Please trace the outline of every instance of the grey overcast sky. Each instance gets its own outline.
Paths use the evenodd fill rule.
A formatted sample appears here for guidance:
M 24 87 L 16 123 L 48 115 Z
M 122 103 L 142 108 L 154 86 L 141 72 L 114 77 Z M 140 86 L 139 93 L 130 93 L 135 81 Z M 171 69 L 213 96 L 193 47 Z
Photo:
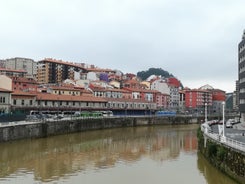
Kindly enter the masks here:
M 0 0 L 0 39 L 1 45 L 0 60 L 15 57 L 22 57 L 31 58 L 37 61 L 49 57 L 74 62 L 82 62 L 95 65 L 102 68 L 118 69 L 125 73 L 136 73 L 151 67 L 160 68 L 168 71 L 178 78 L 186 87 L 195 88 L 207 84 L 230 93 L 235 90 L 235 82 L 238 78 L 238 44 L 241 40 L 243 31 L 245 27 L 245 0 L 119 0 Z

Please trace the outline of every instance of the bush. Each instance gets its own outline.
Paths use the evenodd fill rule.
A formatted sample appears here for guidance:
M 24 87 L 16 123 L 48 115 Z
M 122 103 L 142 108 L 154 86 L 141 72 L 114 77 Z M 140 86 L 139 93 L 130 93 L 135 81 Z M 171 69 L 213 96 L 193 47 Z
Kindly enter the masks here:
M 209 143 L 207 146 L 208 153 L 208 157 L 216 157 L 217 149 L 217 145 L 213 144 L 214 143 Z
M 217 159 L 221 161 L 223 161 L 226 155 L 226 151 L 224 147 L 220 146 L 219 146 L 217 150 Z

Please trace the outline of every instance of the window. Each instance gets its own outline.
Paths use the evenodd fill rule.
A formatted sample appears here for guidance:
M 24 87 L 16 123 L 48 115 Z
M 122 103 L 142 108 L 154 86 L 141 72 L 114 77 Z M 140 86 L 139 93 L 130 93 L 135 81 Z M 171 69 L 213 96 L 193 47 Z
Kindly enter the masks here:
M 24 100 L 21 100 L 21 105 L 24 105 Z
M 14 99 L 13 102 L 14 105 L 16 105 L 16 99 Z
M 29 103 L 31 105 L 33 105 L 33 101 L 31 99 Z

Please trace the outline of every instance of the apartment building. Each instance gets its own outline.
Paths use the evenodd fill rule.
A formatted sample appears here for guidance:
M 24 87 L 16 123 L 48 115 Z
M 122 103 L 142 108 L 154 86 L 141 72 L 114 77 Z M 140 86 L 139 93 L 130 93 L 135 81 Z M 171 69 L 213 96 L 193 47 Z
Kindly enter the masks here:
M 225 100 L 226 102 L 226 95 L 225 91 L 217 89 L 213 89 L 212 92 L 212 113 L 216 113 L 217 115 L 217 113 L 221 114 L 222 112 L 223 106 L 222 104 Z
M 84 68 L 80 65 L 74 63 L 62 61 L 63 60 L 59 60 L 48 58 L 45 59 L 40 61 L 38 61 L 37 68 L 37 81 L 40 83 L 60 83 L 65 80 L 67 79 L 71 79 L 74 80 L 75 78 L 75 76 L 79 76 L 81 72 L 82 73 L 85 73 L 86 69 Z
M 179 100 L 180 100 L 179 96 L 179 92 L 181 85 L 180 86 L 180 81 L 177 79 L 173 77 L 169 77 L 171 78 L 167 78 L 167 82 L 170 92 L 170 97 L 169 108 L 172 109 L 178 110 L 179 106 Z
M 239 92 L 239 112 L 241 113 L 241 117 L 240 121 L 243 122 L 245 122 L 245 29 L 242 36 L 242 39 L 238 45 L 238 68 L 239 86 L 238 84 Z
M 37 63 L 32 59 L 27 58 L 15 57 L 16 58 L 12 58 L 4 60 L 4 67 L 8 69 L 17 70 L 22 70 L 27 72 L 26 75 L 30 77 L 35 77 L 37 73 Z
M 208 90 L 200 89 L 188 89 L 186 90 L 185 91 L 185 102 L 186 110 L 187 110 L 192 113 L 204 113 L 205 105 L 206 103 L 209 110 L 212 105 L 212 92 Z

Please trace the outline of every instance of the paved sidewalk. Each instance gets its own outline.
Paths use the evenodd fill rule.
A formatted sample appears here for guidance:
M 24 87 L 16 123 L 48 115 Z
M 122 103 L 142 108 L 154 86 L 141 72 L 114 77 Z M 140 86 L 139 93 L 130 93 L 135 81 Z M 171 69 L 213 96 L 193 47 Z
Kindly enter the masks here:
M 245 132 L 245 122 L 243 123 L 241 123 L 233 125 L 233 129 L 244 130 Z

